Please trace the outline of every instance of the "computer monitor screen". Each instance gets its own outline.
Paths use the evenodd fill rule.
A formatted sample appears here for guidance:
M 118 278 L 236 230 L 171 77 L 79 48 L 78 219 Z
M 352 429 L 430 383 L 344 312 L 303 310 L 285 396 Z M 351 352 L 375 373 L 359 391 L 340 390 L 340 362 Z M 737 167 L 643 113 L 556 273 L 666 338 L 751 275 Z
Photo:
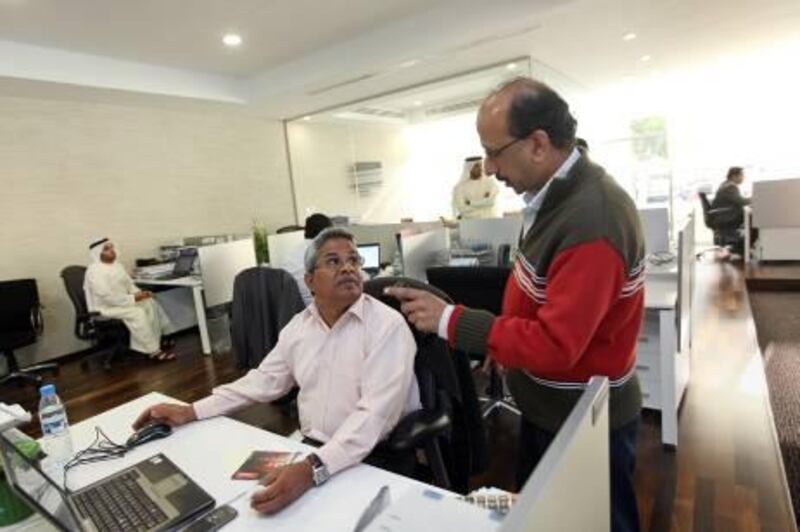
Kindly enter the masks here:
M 38 465 L 21 453 L 10 439 L 10 430 L 0 434 L 0 448 L 7 477 L 10 482 L 29 504 L 39 510 L 42 514 L 55 522 L 65 530 L 80 530 L 68 506 L 63 492 L 40 470 Z
M 362 244 L 357 246 L 358 253 L 364 258 L 363 270 L 378 270 L 380 267 L 380 245 L 377 243 L 370 243 L 368 244 Z

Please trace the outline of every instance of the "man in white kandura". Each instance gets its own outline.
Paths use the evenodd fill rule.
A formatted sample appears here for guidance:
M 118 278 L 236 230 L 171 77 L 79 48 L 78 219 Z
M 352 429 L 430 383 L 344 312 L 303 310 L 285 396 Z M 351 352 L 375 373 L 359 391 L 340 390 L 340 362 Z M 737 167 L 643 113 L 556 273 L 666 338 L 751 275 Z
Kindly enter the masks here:
M 290 504 L 310 489 L 325 482 L 329 476 L 362 461 L 395 472 L 411 474 L 416 460 L 413 452 L 394 451 L 381 444 L 404 414 L 420 409 L 419 389 L 414 372 L 416 344 L 410 329 L 401 314 L 363 292 L 363 282 L 360 273 L 363 258 L 359 256 L 352 234 L 340 228 L 330 228 L 319 234 L 308 247 L 305 258 L 305 279 L 314 297 L 313 302 L 291 320 L 281 332 L 277 344 L 257 367 L 236 381 L 215 388 L 211 395 L 190 405 L 160 404 L 146 409 L 134 423 L 134 430 L 155 420 L 175 426 L 214 416 L 229 414 L 247 405 L 279 399 L 295 386 L 299 386 L 298 403 L 300 429 L 305 442 L 319 448 L 301 461 L 284 467 L 261 480 L 266 487 L 252 495 L 251 507 L 260 512 L 272 514 Z M 209 460 L 219 457 L 210 449 Z
M 90 256 L 91 262 L 87 269 L 84 284 L 84 290 L 89 311 L 95 311 L 105 316 L 122 320 L 130 332 L 130 349 L 147 355 L 152 359 L 161 361 L 174 359 L 175 355 L 161 349 L 161 335 L 170 321 L 161 307 L 155 300 L 151 292 L 140 290 L 134 283 L 122 265 L 117 261 L 118 257 L 113 243 L 106 237 L 90 244 Z

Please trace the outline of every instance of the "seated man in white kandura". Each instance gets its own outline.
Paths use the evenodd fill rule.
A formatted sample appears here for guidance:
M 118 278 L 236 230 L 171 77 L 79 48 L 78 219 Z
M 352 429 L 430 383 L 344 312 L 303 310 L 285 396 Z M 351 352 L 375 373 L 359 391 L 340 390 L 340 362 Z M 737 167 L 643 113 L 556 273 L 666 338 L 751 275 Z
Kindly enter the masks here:
M 95 242 L 90 245 L 91 262 L 87 269 L 84 284 L 84 290 L 89 311 L 95 311 L 105 316 L 122 320 L 130 331 L 130 349 L 147 355 L 152 359 L 161 361 L 174 359 L 175 355 L 162 349 L 161 339 L 162 333 L 169 321 L 161 306 L 155 300 L 151 292 L 139 290 L 118 260 L 114 245 L 107 237 Z

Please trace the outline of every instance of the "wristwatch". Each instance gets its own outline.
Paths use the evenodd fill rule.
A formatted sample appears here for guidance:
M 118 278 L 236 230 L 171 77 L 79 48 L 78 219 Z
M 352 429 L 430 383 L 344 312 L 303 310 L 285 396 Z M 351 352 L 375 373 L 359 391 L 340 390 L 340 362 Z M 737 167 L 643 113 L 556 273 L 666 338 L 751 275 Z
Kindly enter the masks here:
M 317 455 L 312 453 L 306 457 L 306 461 L 311 465 L 314 485 L 319 486 L 329 479 L 330 475 L 327 467 Z

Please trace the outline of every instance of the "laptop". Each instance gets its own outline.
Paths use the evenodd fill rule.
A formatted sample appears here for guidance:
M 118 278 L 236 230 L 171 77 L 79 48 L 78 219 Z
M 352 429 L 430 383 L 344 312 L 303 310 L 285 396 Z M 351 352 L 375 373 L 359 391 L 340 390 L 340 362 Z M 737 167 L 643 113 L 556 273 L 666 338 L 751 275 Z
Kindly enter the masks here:
M 196 248 L 187 248 L 181 250 L 177 259 L 174 265 L 173 271 L 157 277 L 160 280 L 166 280 L 182 278 L 190 275 L 197 257 L 198 253 Z
M 110 531 L 155 531 L 170 530 L 214 506 L 215 500 L 194 482 L 163 454 L 158 454 L 79 490 L 68 493 L 55 484 L 41 469 L 36 461 L 28 459 L 15 447 L 6 431 L 0 434 L 0 451 L 9 483 L 26 502 L 60 530 L 89 532 Z
M 364 258 L 364 263 L 362 267 L 363 271 L 371 275 L 377 274 L 380 268 L 380 247 L 379 243 L 367 243 L 365 244 L 361 244 L 357 246 L 358 253 Z

